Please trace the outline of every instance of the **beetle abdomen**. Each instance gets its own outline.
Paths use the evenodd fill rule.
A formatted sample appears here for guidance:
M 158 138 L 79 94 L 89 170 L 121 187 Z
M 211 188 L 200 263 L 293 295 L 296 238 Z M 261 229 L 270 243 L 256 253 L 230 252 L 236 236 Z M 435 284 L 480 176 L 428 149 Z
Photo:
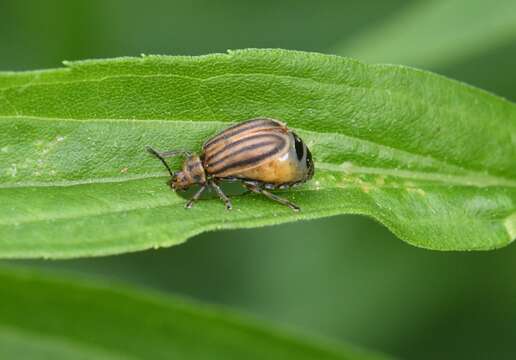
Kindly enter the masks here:
M 286 184 L 291 185 L 303 180 L 303 175 L 297 163 L 288 157 L 282 156 L 284 157 L 278 159 L 274 158 L 255 167 L 241 171 L 239 174 L 235 174 L 235 177 L 250 180 L 258 181 L 265 184 L 278 185 Z

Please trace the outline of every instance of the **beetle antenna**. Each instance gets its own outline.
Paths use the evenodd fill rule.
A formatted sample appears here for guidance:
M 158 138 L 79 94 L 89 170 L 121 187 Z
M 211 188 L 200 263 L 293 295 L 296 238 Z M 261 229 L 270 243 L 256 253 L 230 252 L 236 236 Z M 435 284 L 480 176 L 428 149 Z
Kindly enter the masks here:
M 158 151 L 149 146 L 147 146 L 146 149 L 147 151 L 157 157 L 164 165 L 170 174 L 172 178 L 176 176 L 174 172 L 171 169 L 168 164 Z

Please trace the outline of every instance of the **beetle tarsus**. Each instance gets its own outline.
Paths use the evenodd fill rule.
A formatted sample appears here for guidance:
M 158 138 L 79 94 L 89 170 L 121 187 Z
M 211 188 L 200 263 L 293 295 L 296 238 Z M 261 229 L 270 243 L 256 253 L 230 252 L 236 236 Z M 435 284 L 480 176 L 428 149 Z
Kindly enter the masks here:
M 200 188 L 189 201 L 185 204 L 185 208 L 188 209 L 190 209 L 193 205 L 200 197 L 205 190 L 206 189 L 206 185 L 202 185 Z
M 286 199 L 276 195 L 260 187 L 253 183 L 244 183 L 244 186 L 249 190 L 254 193 L 261 194 L 267 197 L 272 200 L 287 206 L 291 209 L 296 212 L 298 212 L 302 209 L 298 206 Z
M 228 197 L 222 190 L 218 185 L 216 182 L 212 181 L 210 185 L 212 186 L 212 187 L 216 192 L 220 199 L 224 202 L 227 211 L 232 209 L 232 205 L 231 201 Z

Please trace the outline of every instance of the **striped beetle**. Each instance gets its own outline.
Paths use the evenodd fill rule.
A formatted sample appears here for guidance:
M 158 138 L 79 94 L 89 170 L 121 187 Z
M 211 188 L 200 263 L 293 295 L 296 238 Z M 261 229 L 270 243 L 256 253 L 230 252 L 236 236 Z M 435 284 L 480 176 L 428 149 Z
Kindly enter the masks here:
M 258 118 L 242 122 L 226 129 L 205 142 L 200 156 L 184 150 L 168 151 L 161 152 L 147 146 L 147 150 L 154 155 L 164 164 L 171 176 L 168 185 L 174 190 L 185 190 L 195 183 L 201 187 L 186 204 L 185 208 L 190 208 L 205 190 L 209 186 L 213 188 L 225 205 L 228 210 L 232 208 L 231 201 L 222 190 L 219 185 L 219 181 L 241 181 L 244 187 L 254 193 L 262 194 L 271 199 L 287 206 L 296 211 L 301 210 L 297 205 L 268 191 L 269 190 L 286 188 L 303 183 L 312 178 L 314 171 L 314 166 L 309 149 L 295 133 L 289 130 L 285 124 L 277 120 L 265 118 Z M 185 156 L 185 160 L 181 171 L 172 171 L 165 159 L 174 156 Z

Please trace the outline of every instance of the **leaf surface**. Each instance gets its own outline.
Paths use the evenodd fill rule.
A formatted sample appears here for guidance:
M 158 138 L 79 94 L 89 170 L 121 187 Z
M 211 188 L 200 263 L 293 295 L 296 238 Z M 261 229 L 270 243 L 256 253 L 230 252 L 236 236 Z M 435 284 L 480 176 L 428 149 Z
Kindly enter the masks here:
M 201 231 L 259 226 L 347 213 L 372 215 L 404 240 L 416 246 L 444 250 L 494 249 L 509 244 L 516 236 L 516 108 L 513 103 L 472 87 L 429 73 L 399 66 L 367 65 L 346 58 L 282 50 L 244 50 L 198 57 L 153 56 L 67 63 L 67 68 L 37 72 L 0 74 L 0 257 L 47 257 L 58 258 L 112 254 L 178 244 Z M 147 144 L 163 150 L 178 149 L 199 150 L 203 142 L 232 123 L 260 116 L 282 119 L 302 137 L 313 152 L 317 173 L 309 184 L 279 193 L 303 207 L 299 214 L 257 195 L 233 196 L 234 211 L 225 211 L 218 199 L 201 200 L 192 210 L 184 210 L 185 199 L 168 190 L 166 172 L 160 163 L 143 149 Z

